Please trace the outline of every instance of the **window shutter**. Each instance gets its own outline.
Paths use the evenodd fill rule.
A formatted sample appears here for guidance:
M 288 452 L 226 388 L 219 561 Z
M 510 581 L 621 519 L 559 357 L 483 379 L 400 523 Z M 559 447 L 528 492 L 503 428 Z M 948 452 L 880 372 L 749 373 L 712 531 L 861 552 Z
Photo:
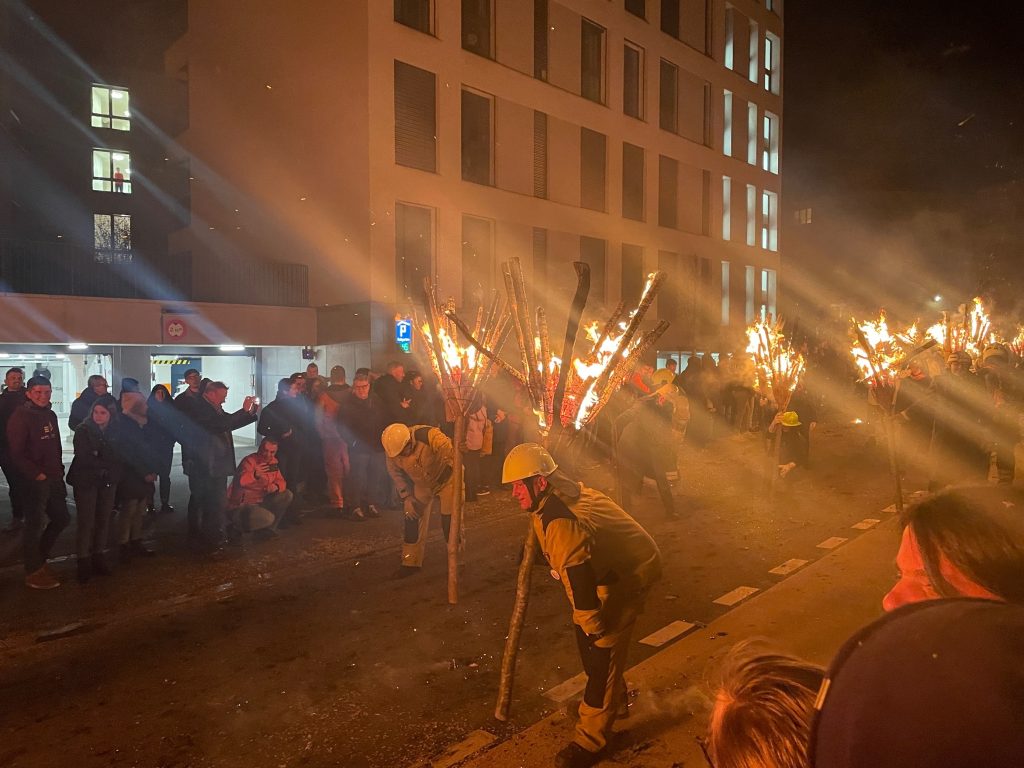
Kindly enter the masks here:
M 434 73 L 395 60 L 394 69 L 395 91 L 395 160 L 397 164 L 436 173 L 436 89 Z

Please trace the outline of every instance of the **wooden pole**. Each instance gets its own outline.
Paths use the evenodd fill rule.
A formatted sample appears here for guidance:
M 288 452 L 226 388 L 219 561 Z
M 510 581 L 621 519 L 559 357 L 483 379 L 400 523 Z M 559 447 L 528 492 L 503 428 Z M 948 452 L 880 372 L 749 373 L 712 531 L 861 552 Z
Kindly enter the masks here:
M 453 469 L 454 499 L 452 516 L 447 544 L 448 574 L 448 602 L 453 605 L 458 603 L 459 588 L 458 581 L 459 553 L 462 535 L 462 523 L 464 504 L 463 475 L 464 461 L 461 447 L 465 441 L 466 429 L 466 415 L 463 408 L 456 412 L 453 445 Z
M 894 482 L 895 506 L 898 514 L 902 514 L 903 510 L 902 481 L 900 475 L 900 467 L 897 454 L 896 438 L 894 420 L 894 415 L 890 413 L 886 413 L 883 417 L 883 427 L 886 433 L 889 457 L 890 469 Z

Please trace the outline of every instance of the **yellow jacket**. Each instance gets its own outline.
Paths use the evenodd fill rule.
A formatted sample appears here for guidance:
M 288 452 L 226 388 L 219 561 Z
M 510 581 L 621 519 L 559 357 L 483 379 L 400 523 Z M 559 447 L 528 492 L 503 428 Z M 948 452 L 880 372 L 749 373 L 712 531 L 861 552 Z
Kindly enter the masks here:
M 556 489 L 552 490 L 533 514 L 533 522 L 539 543 L 554 575 L 562 582 L 573 610 L 573 620 L 587 635 L 600 636 L 617 629 L 615 618 L 602 610 L 613 593 L 628 601 L 634 596 L 641 600 L 648 588 L 660 578 L 662 570 L 660 552 L 654 540 L 633 518 L 603 493 L 579 484 L 579 496 L 575 499 Z
M 410 427 L 413 436 L 414 450 L 410 455 L 401 455 L 387 458 L 387 470 L 394 482 L 400 498 L 404 501 L 408 497 L 414 495 L 414 488 L 427 489 L 434 495 L 451 479 L 454 454 L 452 443 L 442 431 L 435 427 L 418 425 Z

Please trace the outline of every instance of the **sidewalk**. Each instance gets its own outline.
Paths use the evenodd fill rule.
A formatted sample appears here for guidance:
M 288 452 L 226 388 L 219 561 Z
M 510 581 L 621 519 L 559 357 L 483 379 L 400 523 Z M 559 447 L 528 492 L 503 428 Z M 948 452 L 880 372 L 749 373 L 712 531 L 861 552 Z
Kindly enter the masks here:
M 899 538 L 898 520 L 891 518 L 712 622 L 696 629 L 627 672 L 628 687 L 638 691 L 628 719 L 617 724 L 609 757 L 598 765 L 637 768 L 701 768 L 707 765 L 695 738 L 704 735 L 708 708 L 707 683 L 724 653 L 735 643 L 750 637 L 768 638 L 773 647 L 826 665 L 852 631 L 881 615 L 881 598 L 894 582 L 894 560 Z M 577 696 L 566 707 L 507 740 L 460 763 L 454 751 L 431 762 L 432 768 L 443 768 L 457 764 L 462 768 L 534 768 L 552 765 L 555 754 L 572 738 Z M 475 732 L 478 743 L 486 741 L 487 733 Z

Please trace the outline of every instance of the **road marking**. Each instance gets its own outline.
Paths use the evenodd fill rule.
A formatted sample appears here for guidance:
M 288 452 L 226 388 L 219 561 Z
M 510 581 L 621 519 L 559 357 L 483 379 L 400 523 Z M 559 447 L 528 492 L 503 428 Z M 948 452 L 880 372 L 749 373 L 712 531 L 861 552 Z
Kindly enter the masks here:
M 563 703 L 582 691 L 586 686 L 587 678 L 586 673 L 581 673 L 546 691 L 543 696 L 558 703 Z
M 672 622 L 664 627 L 649 635 L 640 640 L 640 643 L 655 647 L 659 647 L 694 628 L 694 623 L 678 620 Z
M 842 537 L 831 537 L 816 545 L 817 548 L 826 549 L 834 549 L 848 540 Z
M 759 591 L 759 588 L 745 586 L 741 586 L 714 600 L 714 603 L 727 606 L 731 606 L 736 604 Z
M 431 768 L 449 768 L 461 762 L 467 758 L 495 741 L 497 737 L 493 734 L 483 730 L 474 730 L 464 740 L 447 748 L 443 754 L 429 761 Z
M 777 566 L 768 572 L 776 575 L 785 576 L 790 574 L 807 564 L 810 561 L 801 559 L 790 559 L 778 566 Z
M 895 513 L 896 509 L 896 505 L 892 504 L 882 510 L 882 512 L 890 514 Z
M 851 526 L 852 529 L 861 530 L 867 530 L 882 522 L 878 519 L 871 518 L 867 518 Z

